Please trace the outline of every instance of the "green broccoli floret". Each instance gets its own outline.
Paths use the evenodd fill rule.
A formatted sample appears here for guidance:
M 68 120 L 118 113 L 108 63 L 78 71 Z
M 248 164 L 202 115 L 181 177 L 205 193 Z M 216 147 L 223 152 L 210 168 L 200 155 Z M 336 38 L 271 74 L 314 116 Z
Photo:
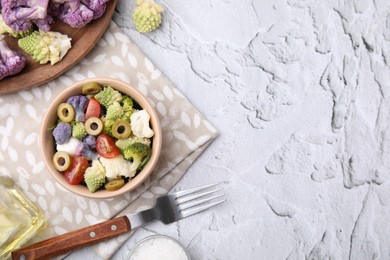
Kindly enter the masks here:
M 154 0 L 136 0 L 136 7 L 132 14 L 132 18 L 137 30 L 142 33 L 154 31 L 161 23 L 162 18 L 161 14 L 164 10 L 161 5 L 157 4 Z
M 140 138 L 136 136 L 133 135 L 128 138 L 124 139 L 118 139 L 115 144 L 122 152 L 127 149 L 133 144 L 139 142 L 137 143 L 142 143 L 150 147 L 151 142 L 150 139 L 146 138 Z
M 101 91 L 94 96 L 98 101 L 100 104 L 107 108 L 113 104 L 115 102 L 120 102 L 122 99 L 122 95 L 119 91 L 115 90 L 109 86 L 105 86 L 102 91 Z
M 72 130 L 72 137 L 73 137 L 80 140 L 86 136 L 87 134 L 84 123 L 82 122 L 77 122 L 73 125 Z
M 124 110 L 122 106 L 121 106 L 119 102 L 115 101 L 114 103 L 107 108 L 106 115 L 106 119 L 111 120 L 115 120 L 119 119 L 123 116 L 124 112 Z
M 8 34 L 11 36 L 15 38 L 21 38 L 25 37 L 33 32 L 34 30 L 33 26 L 32 25 L 29 29 L 21 31 L 15 31 L 5 23 L 0 13 L 0 34 Z
M 105 182 L 105 169 L 99 160 L 93 160 L 92 162 L 92 166 L 87 168 L 84 175 L 84 179 L 89 191 L 94 192 L 102 186 Z
M 36 31 L 31 34 L 25 37 L 18 40 L 19 47 L 27 53 L 31 55 L 34 61 L 44 64 L 49 62 L 53 65 L 62 60 L 62 59 L 66 54 L 71 47 L 71 39 L 66 35 L 62 34 L 58 32 L 50 32 Z
M 149 159 L 150 159 L 151 151 L 150 147 L 142 143 L 138 142 L 131 144 L 128 148 L 123 151 L 123 157 L 127 160 L 128 160 L 132 161 L 131 170 L 138 170 L 142 169 Z

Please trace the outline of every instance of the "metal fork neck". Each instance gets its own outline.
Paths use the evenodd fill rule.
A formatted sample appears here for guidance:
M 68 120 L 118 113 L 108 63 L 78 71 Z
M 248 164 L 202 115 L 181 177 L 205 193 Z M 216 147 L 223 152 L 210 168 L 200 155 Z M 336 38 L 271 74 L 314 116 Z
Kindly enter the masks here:
M 151 208 L 137 213 L 132 214 L 128 214 L 126 215 L 130 221 L 131 229 L 134 229 L 144 225 L 148 223 L 159 219 L 159 213 L 155 208 Z

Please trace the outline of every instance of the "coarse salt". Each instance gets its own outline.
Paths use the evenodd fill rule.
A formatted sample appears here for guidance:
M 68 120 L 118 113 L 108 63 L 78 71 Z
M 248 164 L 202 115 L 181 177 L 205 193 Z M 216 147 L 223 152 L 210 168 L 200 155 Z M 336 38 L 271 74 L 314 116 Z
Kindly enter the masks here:
M 130 260 L 162 260 L 160 259 L 169 260 L 189 260 L 188 256 L 182 247 L 176 242 L 172 239 L 168 237 L 160 236 L 152 236 L 142 241 L 133 249 L 131 253 Z

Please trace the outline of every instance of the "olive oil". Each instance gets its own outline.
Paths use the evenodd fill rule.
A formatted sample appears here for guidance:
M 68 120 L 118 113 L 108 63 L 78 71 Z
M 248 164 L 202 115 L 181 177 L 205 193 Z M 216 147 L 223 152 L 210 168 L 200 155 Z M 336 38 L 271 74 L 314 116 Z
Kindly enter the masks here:
M 43 212 L 32 202 L 28 198 L 14 182 L 9 178 L 0 176 L 0 259 L 6 259 L 10 257 L 10 253 L 24 244 L 36 234 L 37 230 L 45 224 L 45 220 Z

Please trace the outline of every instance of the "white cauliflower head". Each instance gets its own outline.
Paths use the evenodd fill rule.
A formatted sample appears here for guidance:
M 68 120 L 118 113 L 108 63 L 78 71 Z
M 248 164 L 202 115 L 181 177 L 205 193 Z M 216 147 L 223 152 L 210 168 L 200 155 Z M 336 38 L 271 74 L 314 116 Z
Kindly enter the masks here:
M 104 166 L 106 173 L 106 177 L 109 179 L 114 179 L 118 178 L 122 176 L 126 177 L 130 177 L 130 178 L 135 176 L 136 172 L 135 170 L 131 170 L 132 163 L 131 162 L 124 159 L 122 155 L 118 155 L 117 157 L 107 159 L 109 158 L 100 157 L 99 159 L 103 166 Z
M 150 116 L 146 110 L 138 110 L 140 111 L 135 111 L 131 116 L 130 118 L 131 126 L 132 133 L 136 136 L 140 138 L 150 138 L 154 135 L 154 131 L 149 127 Z
M 63 151 L 71 155 L 76 155 L 77 149 L 77 148 L 81 142 L 81 141 L 73 137 L 71 137 L 67 143 L 61 144 L 57 144 L 56 147 L 57 151 Z

